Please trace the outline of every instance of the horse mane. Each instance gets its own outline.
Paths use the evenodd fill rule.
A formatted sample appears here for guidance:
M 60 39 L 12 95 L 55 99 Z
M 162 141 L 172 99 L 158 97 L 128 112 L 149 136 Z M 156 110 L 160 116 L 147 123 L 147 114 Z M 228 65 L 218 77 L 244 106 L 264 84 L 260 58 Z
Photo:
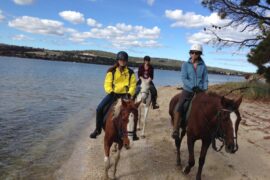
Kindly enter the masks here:
M 210 91 L 206 93 L 208 94 L 207 95 L 211 96 L 212 97 L 219 97 L 220 99 L 221 96 L 214 92 Z
M 113 108 L 113 118 L 119 117 L 117 116 L 120 114 L 121 104 L 122 106 L 121 98 L 119 98 L 115 103 L 114 107 Z

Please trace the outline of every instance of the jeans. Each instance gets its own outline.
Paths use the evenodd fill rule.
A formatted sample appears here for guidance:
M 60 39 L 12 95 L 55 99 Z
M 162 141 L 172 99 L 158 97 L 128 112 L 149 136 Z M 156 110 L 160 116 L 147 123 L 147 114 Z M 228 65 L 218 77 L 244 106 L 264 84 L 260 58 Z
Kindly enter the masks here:
M 101 127 L 102 129 L 104 115 L 105 107 L 110 107 L 115 101 L 117 99 L 115 95 L 111 94 L 107 94 L 99 104 L 96 110 L 96 129 L 99 131 L 101 131 Z

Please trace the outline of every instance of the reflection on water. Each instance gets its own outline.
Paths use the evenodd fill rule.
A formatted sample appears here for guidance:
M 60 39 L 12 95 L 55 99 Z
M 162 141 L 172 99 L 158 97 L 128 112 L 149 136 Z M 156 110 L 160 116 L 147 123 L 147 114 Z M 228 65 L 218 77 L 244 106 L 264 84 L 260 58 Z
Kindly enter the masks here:
M 93 117 L 95 114 L 94 109 L 104 95 L 103 86 L 104 76 L 108 66 L 75 63 L 35 60 L 15 58 L 0 57 L 0 153 L 0 179 L 52 179 L 52 174 L 70 155 L 75 142 L 78 138 L 82 130 Z M 176 85 L 180 84 L 180 73 L 175 71 L 169 71 L 155 70 L 155 82 L 157 86 L 168 85 Z M 238 81 L 242 78 L 229 76 L 211 75 L 209 77 L 210 83 L 219 83 L 229 81 Z

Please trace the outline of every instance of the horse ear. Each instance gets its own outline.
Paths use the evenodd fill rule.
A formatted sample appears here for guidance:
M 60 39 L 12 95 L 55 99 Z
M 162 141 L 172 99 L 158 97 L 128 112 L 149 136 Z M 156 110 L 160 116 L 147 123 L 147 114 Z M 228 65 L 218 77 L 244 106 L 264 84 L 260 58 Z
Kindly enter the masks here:
M 138 101 L 140 102 L 135 103 L 135 106 L 137 109 L 142 101 Z
M 242 94 L 239 98 L 234 101 L 236 105 L 236 109 L 238 109 L 242 101 L 243 96 Z

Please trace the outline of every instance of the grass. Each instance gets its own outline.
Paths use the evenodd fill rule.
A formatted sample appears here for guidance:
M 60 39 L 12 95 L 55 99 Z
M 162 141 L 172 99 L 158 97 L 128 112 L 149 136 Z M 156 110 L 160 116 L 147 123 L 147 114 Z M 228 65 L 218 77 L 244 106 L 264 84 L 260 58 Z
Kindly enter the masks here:
M 229 98 L 231 95 L 231 97 L 243 95 L 244 98 L 246 99 L 253 100 L 270 101 L 270 84 L 261 83 L 255 82 L 250 83 L 248 82 L 233 82 L 229 83 L 221 84 L 210 86 L 209 90 L 212 91 L 213 91 L 221 95 L 223 95 L 228 94 L 231 90 L 242 88 L 242 89 L 234 91 L 231 94 L 230 92 Z

